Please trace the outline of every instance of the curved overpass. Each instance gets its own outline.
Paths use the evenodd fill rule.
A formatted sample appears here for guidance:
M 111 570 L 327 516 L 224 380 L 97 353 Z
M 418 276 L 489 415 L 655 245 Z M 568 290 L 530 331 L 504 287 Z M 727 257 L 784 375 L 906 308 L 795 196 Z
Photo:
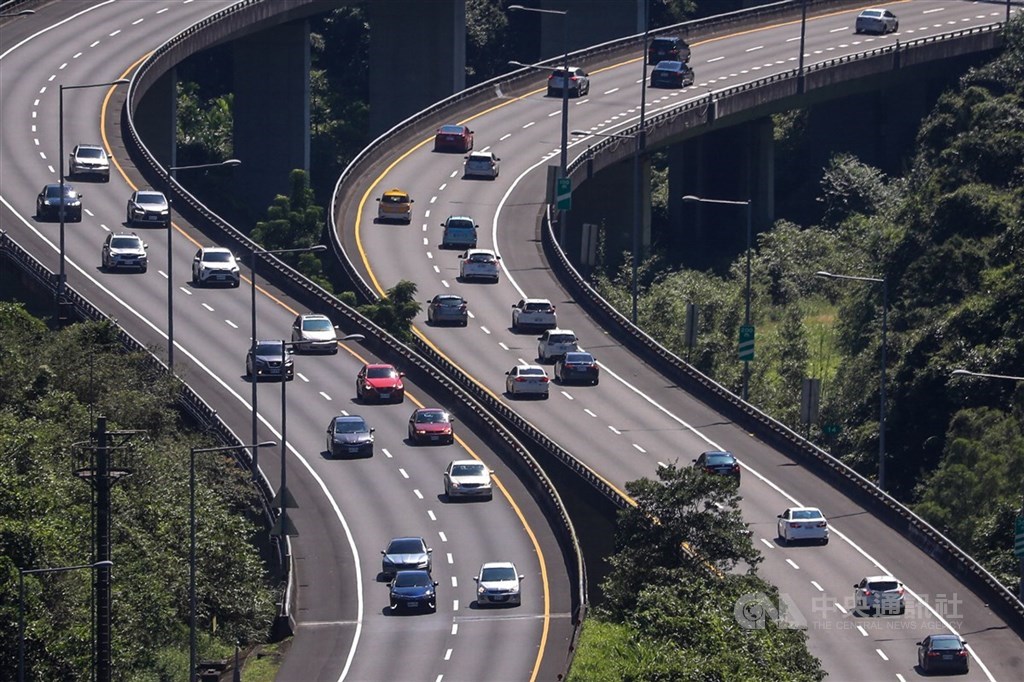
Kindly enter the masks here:
M 297 595 L 289 615 L 298 630 L 279 680 L 431 679 L 549 679 L 564 671 L 583 578 L 578 572 L 571 525 L 561 514 L 557 494 L 522 445 L 437 370 L 321 291 L 302 282 L 281 263 L 260 266 L 277 286 L 259 280 L 258 337 L 287 338 L 294 315 L 310 308 L 329 311 L 347 332 L 364 332 L 369 338 L 362 348 L 346 344 L 337 356 L 296 358 L 297 379 L 288 387 L 287 451 L 261 456 L 259 475 L 276 487 L 286 469 L 289 491 L 300 505 L 287 514 L 299 533 L 286 548 Z M 145 274 L 109 273 L 99 270 L 99 248 L 106 233 L 130 229 L 121 222 L 131 188 L 164 183 L 152 167 L 131 165 L 130 120 L 116 115 L 124 100 L 124 88 L 96 87 L 65 92 L 63 129 L 67 150 L 77 142 L 103 142 L 113 153 L 115 162 L 110 183 L 73 182 L 84 192 L 84 220 L 64 226 L 69 286 L 152 349 L 166 347 L 167 259 L 174 263 L 177 372 L 212 406 L 234 434 L 247 434 L 250 419 L 249 386 L 241 371 L 250 336 L 248 278 L 240 289 L 200 289 L 187 283 L 192 256 L 200 244 L 222 243 L 244 252 L 245 238 L 183 194 L 175 194 L 175 232 L 170 248 L 167 231 L 133 227 L 148 243 L 151 266 Z M 5 24 L 0 31 L 0 174 L 3 229 L 53 273 L 58 269 L 59 225 L 35 219 L 34 197 L 43 183 L 56 181 L 58 170 L 58 86 L 107 82 L 131 75 L 146 56 L 187 27 L 212 23 L 208 16 L 233 4 L 225 1 L 99 2 L 40 3 L 36 15 Z M 381 549 L 391 536 L 423 535 L 434 550 L 434 577 L 441 582 L 437 614 L 399 618 L 389 615 L 386 589 L 377 582 Z M 523 606 L 513 611 L 478 611 L 472 578 L 483 561 L 514 560 L 526 577 Z M 493 503 L 451 505 L 440 493 L 442 469 L 450 459 L 478 456 L 494 470 L 498 485 Z M 364 461 L 332 461 L 324 456 L 324 429 L 331 415 L 362 413 L 376 429 L 376 456 Z M 355 373 L 363 362 L 398 361 L 409 376 L 405 405 L 362 405 L 352 399 Z M 455 447 L 412 447 L 405 437 L 409 411 L 421 404 L 442 404 L 459 417 Z M 261 388 L 260 439 L 281 440 L 283 391 L 272 383 Z M 491 653 L 498 648 L 510 654 L 496 659 Z
M 923 633 L 955 630 L 969 636 L 974 654 L 973 679 L 1019 679 L 1024 672 L 1020 637 L 1006 626 L 1021 627 L 1020 605 L 1004 590 L 972 575 L 977 570 L 932 532 L 849 471 L 723 393 L 720 388 L 675 363 L 640 334 L 631 342 L 627 323 L 590 299 L 582 282 L 554 274 L 566 269 L 551 233 L 537 215 L 545 197 L 544 167 L 558 161 L 560 103 L 545 97 L 539 78 L 519 73 L 464 93 L 383 137 L 349 168 L 339 183 L 335 212 L 340 246 L 373 297 L 403 278 L 415 281 L 425 298 L 448 290 L 466 296 L 474 317 L 467 329 L 438 329 L 419 322 L 420 347 L 447 360 L 467 377 L 466 383 L 512 409 L 550 438 L 598 484 L 620 489 L 625 481 L 654 474 L 663 463 L 687 460 L 706 448 L 721 447 L 737 452 L 745 464 L 744 513 L 766 558 L 762 569 L 807 620 L 810 645 L 835 680 L 904 679 L 917 675 L 914 643 Z M 523 296 L 546 297 L 557 304 L 560 326 L 572 328 L 601 362 L 606 376 L 598 388 L 560 387 L 547 404 L 523 405 L 504 395 L 503 370 L 537 355 L 534 336 L 514 333 L 509 324 L 510 305 Z M 693 38 L 693 60 L 699 79 L 695 88 L 670 92 L 651 104 L 650 115 L 668 118 L 696 109 L 709 83 L 734 85 L 737 92 L 753 92 L 752 80 L 779 76 L 794 69 L 799 22 L 789 17 L 760 28 L 718 32 L 713 41 Z M 884 37 L 854 37 L 851 11 L 813 17 L 808 23 L 807 52 L 840 57 L 828 79 L 866 49 L 892 56 L 896 42 L 948 33 L 954 28 L 982 27 L 1001 21 L 1004 8 L 993 4 L 919 1 L 900 3 L 901 32 Z M 571 127 L 617 133 L 636 121 L 638 60 L 614 44 L 577 57 L 592 70 L 592 94 L 571 102 Z M 440 250 L 440 222 L 449 214 L 471 215 L 480 225 L 480 246 L 497 249 L 502 258 L 502 280 L 494 286 L 459 282 L 456 254 Z M 461 178 L 461 157 L 431 152 L 431 132 L 439 124 L 458 120 L 474 127 L 477 148 L 494 150 L 502 159 L 501 176 L 494 183 Z M 862 576 L 888 571 L 904 579 L 911 593 L 907 616 L 899 619 L 858 619 L 849 612 L 852 584 Z M 819 505 L 834 522 L 835 540 L 826 548 L 784 547 L 775 543 L 775 514 L 797 503 Z M 373 198 L 394 185 L 410 191 L 417 202 L 411 226 L 374 225 Z M 569 158 L 580 155 L 586 142 L 573 141 Z M 999 600 L 1008 621 L 989 610 Z

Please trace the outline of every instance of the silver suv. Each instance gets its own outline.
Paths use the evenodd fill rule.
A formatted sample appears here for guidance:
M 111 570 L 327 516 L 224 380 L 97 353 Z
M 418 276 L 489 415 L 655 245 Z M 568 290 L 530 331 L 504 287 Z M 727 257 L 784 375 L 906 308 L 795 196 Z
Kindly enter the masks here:
M 583 68 L 570 66 L 567 71 L 559 67 L 554 69 L 548 80 L 547 91 L 548 96 L 561 95 L 563 88 L 567 87 L 569 96 L 576 97 L 588 94 L 590 89 L 590 83 L 589 76 Z
M 555 328 L 545 331 L 538 339 L 538 358 L 542 363 L 552 361 L 564 356 L 568 352 L 578 351 L 578 340 L 573 330 Z
M 110 165 L 106 152 L 102 146 L 93 144 L 77 144 L 69 155 L 68 166 L 70 177 L 79 177 L 87 175 L 98 175 L 102 182 L 109 182 Z
M 240 277 L 239 267 L 233 254 L 227 248 L 219 247 L 202 247 L 197 252 L 193 260 L 191 281 L 193 285 L 204 285 L 214 283 L 226 283 L 233 287 L 239 287 Z
M 101 270 L 114 270 L 122 268 L 136 268 L 145 273 L 148 267 L 147 246 L 135 233 L 109 233 L 104 241 L 101 252 Z

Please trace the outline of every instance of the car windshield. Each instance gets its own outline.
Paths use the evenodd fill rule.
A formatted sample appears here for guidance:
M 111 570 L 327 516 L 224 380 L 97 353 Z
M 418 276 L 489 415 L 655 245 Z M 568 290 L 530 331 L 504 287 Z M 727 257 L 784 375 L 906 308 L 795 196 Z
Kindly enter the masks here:
M 232 254 L 225 252 L 205 252 L 203 256 L 203 262 L 226 263 L 231 262 L 233 258 Z
M 103 150 L 96 148 L 79 148 L 77 156 L 81 158 L 86 158 L 93 159 L 102 158 L 104 154 Z
M 457 135 L 463 135 L 463 127 L 456 125 L 446 125 L 441 127 L 440 131 L 442 134 Z
M 457 218 L 455 219 L 449 219 L 446 226 L 451 229 L 451 228 L 460 229 L 473 229 L 475 226 L 471 220 L 467 219 L 461 219 Z
M 387 549 L 387 554 L 419 554 L 424 552 L 423 547 L 420 540 L 415 538 L 404 538 L 392 540 Z
M 935 650 L 957 650 L 961 649 L 961 643 L 957 639 L 949 637 L 936 637 L 931 639 L 931 647 Z
M 366 426 L 365 421 L 361 420 L 340 420 L 335 423 L 335 431 L 339 433 L 355 433 L 364 432 L 368 430 Z
M 306 331 L 329 331 L 334 328 L 330 321 L 331 320 L 316 318 L 311 319 L 304 319 L 302 325 L 302 329 Z
M 822 518 L 822 514 L 816 510 L 795 510 L 792 514 L 792 519 L 818 519 Z
M 386 367 L 372 367 L 367 370 L 366 378 L 398 378 L 398 373 L 394 368 Z
M 395 578 L 394 583 L 395 587 L 407 587 L 428 586 L 432 584 L 428 574 L 423 571 L 399 571 Z
M 256 350 L 257 354 L 264 355 L 282 355 L 282 341 L 260 341 L 257 345 Z
M 481 582 L 507 581 L 516 580 L 517 575 L 512 567 L 491 567 L 483 569 L 481 576 Z
M 898 582 L 894 581 L 877 581 L 868 583 L 868 589 L 875 591 L 890 591 L 897 590 L 899 586 Z
M 434 410 L 417 412 L 415 419 L 416 423 L 448 423 L 448 416 L 445 412 Z
M 469 261 L 475 263 L 495 263 L 495 257 L 491 254 L 476 253 L 470 256 Z
M 393 204 L 399 204 L 408 203 L 409 199 L 407 196 L 401 195 L 384 195 L 382 198 L 382 203 Z
M 127 249 L 134 248 L 138 248 L 140 244 L 138 239 L 134 237 L 114 237 L 111 241 L 111 248 Z
M 705 462 L 710 465 L 714 465 L 733 464 L 735 460 L 731 454 L 725 453 L 709 453 L 705 455 Z
M 565 364 L 593 364 L 593 357 L 588 353 L 567 353 L 565 357 Z
M 162 194 L 150 192 L 140 192 L 138 195 L 138 203 L 143 204 L 162 204 L 166 202 Z
M 46 186 L 45 195 L 48 198 L 60 198 L 60 185 L 58 184 Z M 65 185 L 65 198 L 74 198 L 78 195 L 73 188 L 69 185 Z
M 467 476 L 482 475 L 485 473 L 483 464 L 455 464 L 452 469 L 452 475 L 459 476 Z

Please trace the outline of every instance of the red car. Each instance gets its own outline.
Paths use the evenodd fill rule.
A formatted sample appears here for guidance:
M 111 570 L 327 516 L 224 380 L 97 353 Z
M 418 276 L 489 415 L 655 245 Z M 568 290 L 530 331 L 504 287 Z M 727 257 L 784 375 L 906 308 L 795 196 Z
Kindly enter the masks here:
M 402 378 L 405 374 L 389 364 L 368 364 L 361 369 L 356 378 L 356 400 L 403 403 L 404 399 L 404 385 Z
M 434 144 L 434 151 L 453 151 L 463 153 L 467 152 L 473 149 L 474 143 L 474 133 L 468 126 L 451 124 L 441 126 L 436 132 Z
M 408 432 L 409 439 L 415 444 L 427 442 L 452 444 L 454 442 L 453 427 L 454 418 L 441 408 L 419 408 L 414 411 L 409 419 Z

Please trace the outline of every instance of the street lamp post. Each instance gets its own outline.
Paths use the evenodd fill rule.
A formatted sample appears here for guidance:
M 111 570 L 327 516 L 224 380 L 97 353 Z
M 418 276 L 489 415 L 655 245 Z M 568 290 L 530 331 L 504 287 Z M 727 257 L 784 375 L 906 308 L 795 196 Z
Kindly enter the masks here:
M 129 79 L 122 78 L 112 81 L 75 85 L 59 84 L 59 98 L 58 167 L 60 196 L 59 201 L 59 271 L 57 291 L 58 320 L 64 301 L 64 297 L 66 277 L 65 224 L 65 191 L 64 148 L 63 103 L 65 90 L 81 89 L 110 86 L 130 83 Z
M 751 323 L 751 264 L 752 242 L 752 200 L 732 200 L 710 199 L 687 194 L 681 200 L 692 202 L 731 205 L 741 205 L 746 207 L 746 269 L 745 277 L 746 281 L 745 290 L 745 326 L 750 327 Z M 741 396 L 744 401 L 748 400 L 749 391 L 750 361 L 745 359 L 742 380 Z
M 888 291 L 887 281 L 884 276 L 879 278 L 873 277 L 842 275 L 819 270 L 814 275 L 825 278 L 865 282 L 881 284 L 882 292 L 882 326 L 881 353 L 879 427 L 878 488 L 882 491 L 886 491 L 885 478 L 885 446 L 886 424 L 886 374 L 887 352 L 887 325 Z
M 19 637 L 18 660 L 18 682 L 24 682 L 25 678 L 25 586 L 24 579 L 25 575 L 55 573 L 86 569 L 94 569 L 113 566 L 113 561 L 105 560 L 89 564 L 72 566 L 28 569 L 19 569 Z
M 257 261 L 261 255 L 312 252 L 321 252 L 327 250 L 326 246 L 320 244 L 307 247 L 269 250 L 254 248 L 251 255 L 251 336 L 250 354 L 255 364 L 255 353 L 257 340 L 256 323 Z M 258 379 L 254 372 L 250 377 L 251 387 L 251 406 L 252 410 L 251 427 L 252 442 L 258 442 L 258 415 L 257 406 L 258 394 L 257 389 Z M 253 449 L 252 468 L 253 481 L 258 478 L 258 451 Z
M 195 465 L 195 454 L 224 452 L 240 449 L 251 449 L 254 454 L 259 448 L 277 445 L 273 440 L 253 444 L 236 446 L 226 446 L 199 448 L 190 448 L 189 511 L 190 548 L 189 555 L 189 648 L 190 657 L 189 682 L 196 682 L 197 656 L 196 627 L 196 613 L 197 609 L 196 596 L 196 537 L 195 490 L 196 486 Z
M 800 92 L 804 92 L 804 64 L 805 42 L 807 7 L 807 0 L 802 0 L 801 7 L 801 21 L 800 44 L 800 50 L 798 58 L 798 88 Z
M 558 10 L 535 8 L 515 4 L 507 6 L 509 11 L 520 11 L 559 15 L 563 17 L 563 46 L 564 50 L 563 61 L 563 79 L 561 117 L 561 143 L 559 173 L 559 179 L 567 178 L 568 117 L 569 51 L 569 29 L 568 10 Z M 564 213 L 559 222 L 561 235 L 564 241 Z M 536 68 L 546 68 L 531 64 L 524 64 L 517 62 L 509 62 L 519 66 L 532 66 Z
M 173 271 L 173 257 L 172 240 L 174 228 L 172 218 L 173 213 L 171 198 L 168 196 L 168 229 L 167 260 L 168 295 L 168 369 L 173 375 L 174 369 L 174 338 L 173 315 L 173 292 L 174 288 Z M 181 166 L 172 166 L 168 168 L 169 178 L 169 184 L 178 185 L 176 178 L 176 172 L 180 170 L 192 170 L 222 167 L 232 167 L 242 164 L 238 159 L 229 159 L 222 162 Z
M 972 377 L 1020 382 L 1024 382 L 1024 376 L 1005 375 L 975 372 L 964 369 L 954 369 L 951 373 L 951 377 Z M 1024 555 L 1019 555 L 1019 575 L 1018 598 L 1024 602 Z M 1021 507 L 1018 511 L 1017 526 L 1024 525 L 1024 481 L 1022 481 L 1022 502 Z M 1015 540 L 1017 533 L 1015 532 Z

